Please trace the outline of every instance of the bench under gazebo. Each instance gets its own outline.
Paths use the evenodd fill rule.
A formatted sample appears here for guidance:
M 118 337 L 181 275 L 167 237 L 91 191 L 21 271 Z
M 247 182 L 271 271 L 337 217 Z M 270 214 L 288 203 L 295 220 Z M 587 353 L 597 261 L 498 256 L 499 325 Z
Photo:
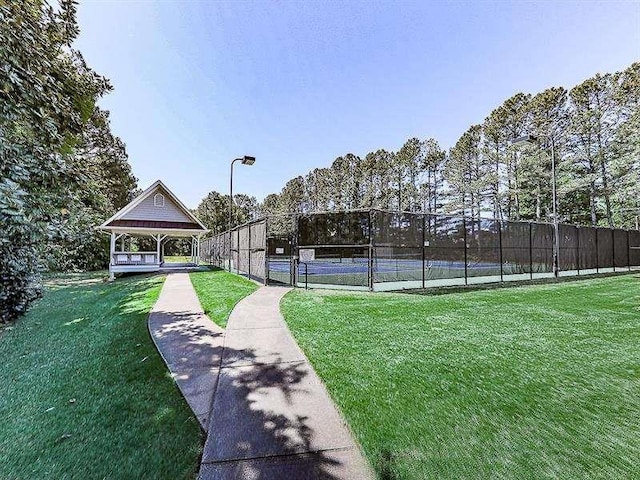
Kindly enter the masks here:
M 209 231 L 161 181 L 157 180 L 140 195 L 97 228 L 111 234 L 109 268 L 110 280 L 114 279 L 116 273 L 137 272 L 151 272 L 158 271 L 164 266 L 163 243 L 172 238 L 191 238 L 191 264 L 198 265 L 199 259 L 200 238 Z M 126 249 L 126 239 L 132 237 L 152 238 L 156 249 L 147 251 L 134 251 Z

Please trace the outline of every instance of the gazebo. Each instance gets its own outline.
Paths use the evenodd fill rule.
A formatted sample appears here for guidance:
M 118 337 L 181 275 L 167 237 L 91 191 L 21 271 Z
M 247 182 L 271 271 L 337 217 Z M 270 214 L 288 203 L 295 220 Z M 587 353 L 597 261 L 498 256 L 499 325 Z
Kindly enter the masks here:
M 131 202 L 102 224 L 95 228 L 111 233 L 110 249 L 109 278 L 113 281 L 116 273 L 133 272 L 152 272 L 160 270 L 164 263 L 162 248 L 163 242 L 170 238 L 191 238 L 191 262 L 197 266 L 199 259 L 200 237 L 209 231 L 161 181 L 157 180 L 148 188 Z M 150 237 L 155 241 L 156 251 L 125 251 L 125 237 Z

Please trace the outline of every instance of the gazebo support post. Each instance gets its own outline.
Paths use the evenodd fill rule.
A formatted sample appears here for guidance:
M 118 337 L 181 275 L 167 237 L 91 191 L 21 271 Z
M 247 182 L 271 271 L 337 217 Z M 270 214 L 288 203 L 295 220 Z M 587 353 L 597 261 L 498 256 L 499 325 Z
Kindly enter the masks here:
M 112 267 L 115 264 L 114 259 L 114 255 L 116 252 L 117 244 L 117 240 L 122 238 L 124 242 L 124 234 L 117 234 L 112 231 L 111 234 L 110 248 L 109 265 L 109 281 L 115 281 L 115 274 Z
M 114 281 L 115 279 L 115 275 L 112 268 L 114 260 L 115 247 L 116 241 L 116 234 L 112 230 L 111 235 L 110 247 L 109 264 L 109 281 Z
M 161 257 L 162 241 L 168 236 L 166 235 L 158 234 L 156 235 L 152 235 L 150 236 L 156 240 L 157 249 L 156 247 L 157 262 L 159 266 L 162 262 L 161 261 Z

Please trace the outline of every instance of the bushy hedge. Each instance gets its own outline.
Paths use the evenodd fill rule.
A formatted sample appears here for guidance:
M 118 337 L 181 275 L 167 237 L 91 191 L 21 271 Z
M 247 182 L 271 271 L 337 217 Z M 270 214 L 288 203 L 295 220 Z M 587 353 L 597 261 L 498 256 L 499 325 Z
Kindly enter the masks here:
M 0 320 L 7 321 L 26 311 L 30 302 L 40 294 L 38 271 L 37 236 L 24 211 L 24 198 L 26 194 L 16 183 L 6 179 L 0 179 Z

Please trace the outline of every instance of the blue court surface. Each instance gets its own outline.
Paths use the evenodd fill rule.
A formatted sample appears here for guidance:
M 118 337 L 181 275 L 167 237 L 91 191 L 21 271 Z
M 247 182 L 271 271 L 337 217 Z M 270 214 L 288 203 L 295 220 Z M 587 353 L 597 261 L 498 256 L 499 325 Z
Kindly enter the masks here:
M 299 274 L 305 274 L 305 264 L 307 275 L 333 275 L 356 274 L 368 274 L 368 259 L 364 258 L 350 259 L 345 259 L 318 260 L 304 264 L 300 263 L 298 267 Z M 418 259 L 375 259 L 374 264 L 374 272 L 379 273 L 394 273 L 398 271 L 416 270 L 421 271 L 423 263 Z M 429 260 L 425 260 L 425 266 L 427 270 L 432 268 L 439 269 L 465 270 L 465 261 Z M 269 259 L 269 271 L 281 273 L 290 273 L 290 260 Z M 482 269 L 500 269 L 500 263 L 479 262 L 467 264 L 467 270 Z

